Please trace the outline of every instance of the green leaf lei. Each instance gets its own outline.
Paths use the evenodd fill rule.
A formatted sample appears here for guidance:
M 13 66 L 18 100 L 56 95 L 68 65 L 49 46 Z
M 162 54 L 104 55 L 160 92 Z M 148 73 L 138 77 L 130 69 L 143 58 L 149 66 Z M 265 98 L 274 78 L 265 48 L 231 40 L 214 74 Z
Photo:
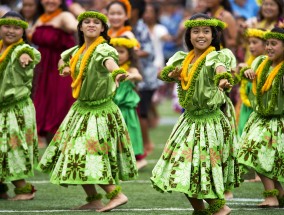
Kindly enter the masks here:
M 273 62 L 269 61 L 268 62 L 265 66 L 261 74 L 260 80 L 258 84 L 257 82 L 257 87 L 256 100 L 259 107 L 259 109 L 258 111 L 261 115 L 266 116 L 271 116 L 274 111 L 277 100 L 278 90 L 280 85 L 281 79 L 281 78 L 284 74 L 284 62 L 282 65 L 280 69 L 274 79 L 274 83 L 271 90 L 272 90 L 271 99 L 267 109 L 266 110 L 264 106 L 262 100 L 263 94 L 262 96 L 261 90 L 266 80 L 269 69 L 272 63 Z
M 252 80 L 248 78 L 244 75 L 244 72 L 249 69 L 251 69 L 251 67 L 247 66 L 243 67 L 240 71 L 240 76 L 242 80 L 244 79 L 251 82 Z
M 264 38 L 265 40 L 270 39 L 272 38 L 277 39 L 284 41 L 284 34 L 283 33 L 273 32 L 267 32 L 266 34 L 265 32 Z
M 64 68 L 66 67 L 70 67 L 70 65 L 69 61 L 67 62 L 63 62 L 65 63 L 58 68 L 59 74 L 62 74 Z
M 7 54 L 7 55 L 3 61 L 3 62 L 0 63 L 0 72 L 4 71 L 5 70 L 7 65 L 11 58 L 11 56 L 13 52 L 17 46 L 22 45 L 25 43 L 23 42 L 22 42 L 18 44 L 13 46 Z
M 168 82 L 174 82 L 177 81 L 173 78 L 171 78 L 167 75 L 169 75 L 169 73 L 175 69 L 175 66 L 172 65 L 164 67 L 160 74 L 161 80 Z
M 14 189 L 15 194 L 27 194 L 34 193 L 36 191 L 33 186 L 33 185 L 29 183 L 25 183 L 27 184 L 23 187 L 17 188 Z
M 231 73 L 227 72 L 221 72 L 223 73 L 216 74 L 214 77 L 214 82 L 216 86 L 218 86 L 221 79 L 226 79 L 230 82 L 229 83 L 233 85 L 234 83 L 233 77 L 232 77 Z
M 111 74 L 112 77 L 115 82 L 115 80 L 117 75 L 120 74 L 126 74 L 127 72 L 123 69 L 115 69 L 117 70 L 113 70 Z
M 263 195 L 266 199 L 266 197 L 278 196 L 279 194 L 279 193 L 278 189 L 271 189 L 273 190 L 269 190 L 263 191 Z
M 34 56 L 33 50 L 30 48 L 26 47 L 20 50 L 19 51 L 17 54 L 17 56 L 15 57 L 19 59 L 21 55 L 25 53 L 26 54 L 28 54 L 31 58 L 33 61 L 35 57 Z
M 77 19 L 79 22 L 87 18 L 95 18 L 99 19 L 105 23 L 106 25 L 108 21 L 108 20 L 106 16 L 103 14 L 98 12 L 92 11 L 88 11 L 81 13 L 78 17 Z
M 223 199 L 218 199 L 214 201 L 215 202 L 209 205 L 209 209 L 212 214 L 214 214 L 220 210 L 222 208 L 223 208 L 226 203 L 227 202 Z
M 106 194 L 106 198 L 108 199 L 112 199 L 118 195 L 121 191 L 121 187 L 120 186 L 116 186 L 116 188 L 112 191 Z
M 215 19 L 208 19 L 204 20 L 188 20 L 184 22 L 184 26 L 187 28 L 190 28 L 202 26 L 211 26 L 215 27 L 219 25 L 219 22 Z
M 28 27 L 28 23 L 22 20 L 9 18 L 1 18 L 0 21 L 0 26 L 5 25 L 13 25 L 22 27 L 23 29 L 27 29 Z
M 87 202 L 91 202 L 97 200 L 101 200 L 103 198 L 102 194 L 98 193 L 91 196 L 88 196 L 86 199 Z
M 181 84 L 181 82 L 178 83 L 178 96 L 180 105 L 184 108 L 186 108 L 188 104 L 188 103 L 191 99 L 192 95 L 193 96 L 195 88 L 195 84 L 198 77 L 203 66 L 205 62 L 206 58 L 204 58 L 200 63 L 197 68 L 197 70 L 194 74 L 192 79 L 191 84 L 188 90 L 186 91 L 183 90 Z

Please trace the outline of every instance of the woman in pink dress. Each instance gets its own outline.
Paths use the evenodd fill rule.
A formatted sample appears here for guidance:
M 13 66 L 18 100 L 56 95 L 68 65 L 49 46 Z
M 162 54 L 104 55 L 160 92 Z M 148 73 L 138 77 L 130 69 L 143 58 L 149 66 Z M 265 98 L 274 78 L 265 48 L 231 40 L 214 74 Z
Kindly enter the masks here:
M 58 62 L 60 58 L 60 54 L 65 50 L 75 45 L 75 40 L 73 34 L 76 30 L 77 21 L 71 13 L 66 11 L 65 1 L 55 0 L 51 2 L 48 0 L 41 0 L 41 4 L 44 13 L 38 19 L 34 27 L 32 35 L 32 42 L 37 45 L 42 57 L 41 63 L 38 65 L 34 82 L 33 100 L 36 108 L 36 116 L 38 131 L 39 135 L 46 137 L 48 143 L 61 123 L 74 101 L 71 92 L 71 78 L 63 78 L 59 76 L 58 67 Z

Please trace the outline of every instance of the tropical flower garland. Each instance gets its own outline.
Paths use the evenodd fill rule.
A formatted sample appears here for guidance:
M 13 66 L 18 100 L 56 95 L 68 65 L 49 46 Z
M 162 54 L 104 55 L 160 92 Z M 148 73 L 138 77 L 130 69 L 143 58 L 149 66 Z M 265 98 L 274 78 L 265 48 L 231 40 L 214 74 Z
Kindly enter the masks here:
M 114 34 L 113 29 L 109 29 L 108 34 L 108 36 L 113 37 L 117 37 L 121 36 L 124 32 L 131 31 L 132 29 L 132 27 L 130 26 L 124 26 L 122 27 L 115 33 Z
M 4 71 L 8 63 L 11 58 L 11 56 L 15 48 L 19 45 L 20 45 L 24 44 L 23 39 L 20 39 L 20 40 L 8 46 L 1 56 L 0 59 L 0 71 Z M 0 49 L 1 49 L 3 45 L 3 41 L 1 39 L 0 41 Z
M 59 15 L 62 11 L 63 10 L 59 8 L 57 9 L 53 12 L 49 14 L 47 13 L 45 13 L 39 17 L 39 19 L 42 23 L 46 23 L 53 19 L 55 17 Z
M 242 101 L 243 104 L 248 107 L 251 107 L 250 101 L 249 101 L 247 93 L 247 86 L 249 82 L 249 80 L 245 78 L 244 79 L 244 74 L 245 70 L 249 69 L 252 63 L 255 58 L 254 56 L 250 56 L 247 62 L 247 65 L 249 66 L 242 68 L 242 69 L 240 73 L 241 73 L 241 78 L 242 78 L 241 82 L 240 91 L 239 90 L 240 94 L 240 97 Z
M 128 71 L 130 67 L 131 62 L 129 61 L 125 62 L 124 64 L 120 65 L 120 69 L 125 69 L 123 70 Z
M 253 85 L 253 92 L 256 96 L 257 103 L 259 107 L 259 113 L 265 116 L 269 116 L 274 110 L 276 103 L 277 98 L 278 90 L 281 80 L 281 78 L 284 74 L 284 61 L 283 61 L 276 66 L 275 67 L 270 73 L 267 78 L 266 76 L 272 63 L 267 57 L 260 65 L 257 70 L 256 72 L 257 76 L 254 80 Z M 272 84 L 273 81 L 274 83 L 272 89 L 271 99 L 270 101 L 267 109 L 265 109 L 262 100 L 262 96 L 265 91 L 269 90 Z
M 183 90 L 188 90 L 190 87 L 193 81 L 193 77 L 195 76 L 195 73 L 199 73 L 198 68 L 201 62 L 204 61 L 204 60 L 209 53 L 215 50 L 215 47 L 210 46 L 195 62 L 192 66 L 188 73 L 188 68 L 190 63 L 194 57 L 194 50 L 190 51 L 186 57 L 182 64 L 181 81 L 181 85 Z
M 194 92 L 195 88 L 195 83 L 204 64 L 205 63 L 206 55 L 215 50 L 215 48 L 211 46 L 198 58 L 198 59 L 193 65 L 189 72 L 188 71 L 189 76 L 187 78 L 187 69 L 189 65 L 190 61 L 190 57 L 191 58 L 193 59 L 191 51 L 186 58 L 183 63 L 183 68 L 181 74 L 181 79 L 182 79 L 180 83 L 178 83 L 178 93 L 179 101 L 182 107 L 186 107 L 188 102 L 192 96 Z M 187 89 L 187 91 L 184 90 L 183 86 L 185 83 L 183 85 L 183 81 L 184 77 L 188 83 L 185 85 L 185 89 Z
M 127 38 L 120 37 L 116 38 L 111 38 L 110 44 L 114 46 L 118 46 L 121 47 L 121 46 L 125 47 L 129 49 L 136 47 L 138 47 L 139 49 L 140 45 L 139 42 L 134 38 Z
M 78 61 L 80 56 L 83 52 L 86 47 L 86 46 L 85 42 L 72 58 L 70 61 L 70 66 L 72 81 L 73 79 L 71 86 L 73 89 L 72 94 L 74 98 L 78 98 L 80 92 L 82 81 L 87 69 L 88 69 L 88 65 L 90 61 L 91 57 L 97 46 L 107 41 L 101 36 L 99 36 L 91 45 L 87 50 L 82 59 L 80 66 L 78 75 L 75 74 L 76 70 L 76 65 Z

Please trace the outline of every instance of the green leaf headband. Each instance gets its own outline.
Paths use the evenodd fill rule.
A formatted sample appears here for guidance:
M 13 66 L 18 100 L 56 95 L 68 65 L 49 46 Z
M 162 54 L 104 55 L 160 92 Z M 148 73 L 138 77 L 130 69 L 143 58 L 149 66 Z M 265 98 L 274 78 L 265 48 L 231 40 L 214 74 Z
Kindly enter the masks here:
M 265 32 L 264 38 L 265 40 L 270 39 L 272 38 L 277 39 L 284 41 L 284 34 L 283 33 L 275 32 L 267 32 L 266 34 Z
M 88 12 L 84 12 L 79 15 L 77 19 L 80 22 L 85 19 L 88 18 L 95 18 L 99 19 L 106 24 L 107 24 L 107 20 L 108 21 L 106 16 L 103 14 L 98 12 L 92 11 L 86 11 Z
M 188 20 L 184 22 L 184 25 L 186 28 L 190 28 L 202 26 L 206 26 L 219 27 L 223 29 L 226 27 L 226 24 L 223 22 L 219 20 L 215 19 L 203 19 L 201 20 Z
M 23 29 L 27 29 L 28 27 L 28 23 L 22 20 L 10 18 L 1 18 L 0 21 L 0 26 L 5 25 L 13 25 L 22 27 Z

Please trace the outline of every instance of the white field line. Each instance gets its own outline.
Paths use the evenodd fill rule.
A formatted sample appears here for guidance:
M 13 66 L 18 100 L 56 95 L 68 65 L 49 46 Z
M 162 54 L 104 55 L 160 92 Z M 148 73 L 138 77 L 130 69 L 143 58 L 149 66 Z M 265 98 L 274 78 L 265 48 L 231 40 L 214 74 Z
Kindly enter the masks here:
M 114 209 L 113 211 L 122 212 L 141 211 L 139 212 L 148 211 L 193 211 L 193 209 L 191 208 L 132 208 L 128 209 Z M 71 210 L 65 209 L 67 210 L 61 209 L 63 210 L 0 210 L 0 213 L 55 213 L 70 212 L 74 212 L 76 213 L 84 210 Z M 233 212 L 234 210 L 253 211 L 259 211 L 264 210 L 266 209 L 256 208 L 232 208 Z M 276 208 L 272 209 L 269 209 L 274 211 L 279 210 L 284 210 L 284 209 L 281 209 Z M 84 211 L 86 211 L 85 209 Z

